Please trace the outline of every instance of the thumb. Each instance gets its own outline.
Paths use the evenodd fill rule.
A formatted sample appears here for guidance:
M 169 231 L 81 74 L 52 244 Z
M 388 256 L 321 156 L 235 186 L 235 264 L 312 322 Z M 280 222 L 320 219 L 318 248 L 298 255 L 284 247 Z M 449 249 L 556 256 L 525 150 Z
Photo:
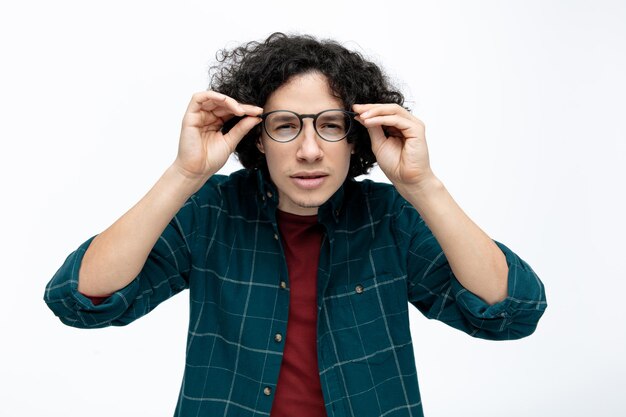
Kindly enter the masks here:
M 371 140 L 372 147 L 372 151 L 376 154 L 378 150 L 383 144 L 386 139 L 384 132 L 381 126 L 374 126 L 367 129 Z
M 258 117 L 250 116 L 246 116 L 234 125 L 224 136 L 227 143 L 234 149 L 244 136 L 249 133 L 252 128 L 262 121 L 262 119 Z

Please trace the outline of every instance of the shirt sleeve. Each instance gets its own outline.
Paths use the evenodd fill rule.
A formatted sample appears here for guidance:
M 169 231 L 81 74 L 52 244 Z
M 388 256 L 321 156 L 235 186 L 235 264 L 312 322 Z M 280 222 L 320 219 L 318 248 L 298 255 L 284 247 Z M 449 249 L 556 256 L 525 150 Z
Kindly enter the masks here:
M 462 286 L 453 273 L 441 247 L 428 227 L 414 208 L 404 207 L 403 211 L 413 211 L 408 217 L 409 224 L 399 225 L 413 231 L 410 239 L 407 263 L 408 297 L 410 302 L 422 312 L 427 318 L 439 320 L 472 336 L 492 340 L 505 340 L 518 339 L 532 334 L 547 306 L 544 285 L 530 266 L 510 249 L 500 242 L 494 241 L 505 255 L 508 268 L 508 296 L 502 301 L 491 306 Z
M 78 273 L 84 255 L 94 237 L 90 238 L 71 253 L 47 285 L 45 290 L 44 299 L 48 306 L 62 322 L 73 327 L 86 328 L 95 328 L 113 325 L 118 326 L 125 325 L 146 314 L 166 299 L 188 287 L 188 277 L 191 266 L 191 248 L 195 235 L 195 213 L 198 206 L 192 196 L 170 222 L 154 246 L 138 276 L 125 287 L 117 291 L 99 303 L 95 303 L 88 297 L 78 292 Z

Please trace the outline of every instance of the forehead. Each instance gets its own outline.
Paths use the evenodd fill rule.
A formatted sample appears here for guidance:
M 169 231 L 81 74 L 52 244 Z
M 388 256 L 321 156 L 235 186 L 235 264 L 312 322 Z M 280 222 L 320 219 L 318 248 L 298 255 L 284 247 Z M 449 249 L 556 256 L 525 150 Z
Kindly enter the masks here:
M 343 108 L 343 104 L 341 100 L 334 95 L 325 76 L 316 72 L 313 72 L 295 76 L 291 78 L 272 93 L 269 97 L 264 106 L 264 112 L 281 109 L 294 111 L 300 113 L 315 113 L 332 108 Z

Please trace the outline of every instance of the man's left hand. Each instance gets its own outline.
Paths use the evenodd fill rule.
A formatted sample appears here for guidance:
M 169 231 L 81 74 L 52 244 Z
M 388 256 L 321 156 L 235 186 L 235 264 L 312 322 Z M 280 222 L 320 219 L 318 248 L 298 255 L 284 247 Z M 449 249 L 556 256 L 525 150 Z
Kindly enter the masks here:
M 359 114 L 355 119 L 367 128 L 371 139 L 372 150 L 382 171 L 396 187 L 420 187 L 435 178 L 430 166 L 428 151 L 425 136 L 425 126 L 423 122 L 414 116 L 406 109 L 396 104 L 355 104 L 352 109 Z

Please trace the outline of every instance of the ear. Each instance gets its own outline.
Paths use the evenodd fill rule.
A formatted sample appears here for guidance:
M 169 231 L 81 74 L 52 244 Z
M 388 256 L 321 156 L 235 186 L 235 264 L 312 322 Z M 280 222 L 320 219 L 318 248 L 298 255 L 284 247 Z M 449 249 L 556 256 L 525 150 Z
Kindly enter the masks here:
M 265 153 L 261 137 L 259 136 L 256 141 L 256 146 L 259 151 L 264 154 Z

